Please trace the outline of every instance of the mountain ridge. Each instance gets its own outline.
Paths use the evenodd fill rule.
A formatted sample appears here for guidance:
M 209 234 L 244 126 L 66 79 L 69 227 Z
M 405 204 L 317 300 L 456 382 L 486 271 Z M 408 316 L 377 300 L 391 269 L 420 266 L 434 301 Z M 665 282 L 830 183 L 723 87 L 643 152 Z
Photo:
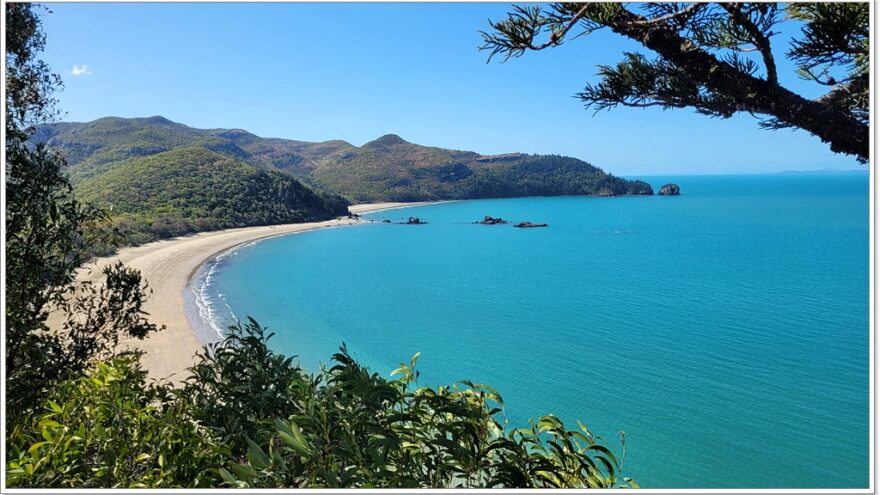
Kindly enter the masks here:
M 243 129 L 196 129 L 158 115 L 144 118 L 106 117 L 89 122 L 65 122 L 40 126 L 35 135 L 37 140 L 61 151 L 68 160 L 70 176 L 75 184 L 106 172 L 118 162 L 138 156 L 148 156 L 186 145 L 197 145 L 259 167 L 276 170 L 289 174 L 313 188 L 336 193 L 356 202 L 441 200 L 540 195 L 650 195 L 654 192 L 647 183 L 621 179 L 579 159 L 554 155 L 539 155 L 516 153 L 485 155 L 475 152 L 427 146 L 412 143 L 395 134 L 385 134 L 359 147 L 340 139 L 312 142 L 281 138 L 263 138 Z

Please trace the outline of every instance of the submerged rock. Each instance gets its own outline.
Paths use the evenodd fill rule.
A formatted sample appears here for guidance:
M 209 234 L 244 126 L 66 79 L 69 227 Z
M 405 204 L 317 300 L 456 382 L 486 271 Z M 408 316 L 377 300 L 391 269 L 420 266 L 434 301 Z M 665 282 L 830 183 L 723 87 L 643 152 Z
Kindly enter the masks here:
M 673 196 L 676 195 L 680 195 L 680 189 L 678 185 L 673 183 L 669 183 L 662 186 L 658 192 L 658 195 L 669 195 Z
M 529 228 L 544 227 L 548 227 L 548 224 L 544 223 L 533 223 L 528 221 L 524 221 L 514 225 L 514 227 L 519 228 Z
M 391 223 L 391 220 L 387 219 L 383 219 L 382 222 L 382 223 L 386 223 L 387 224 Z
M 501 218 L 496 218 L 489 216 L 485 216 L 482 221 L 474 222 L 475 224 L 490 225 L 504 224 L 508 224 L 509 222 Z
M 423 221 L 418 217 L 409 217 L 406 223 L 408 225 L 416 225 L 427 224 L 428 222 Z

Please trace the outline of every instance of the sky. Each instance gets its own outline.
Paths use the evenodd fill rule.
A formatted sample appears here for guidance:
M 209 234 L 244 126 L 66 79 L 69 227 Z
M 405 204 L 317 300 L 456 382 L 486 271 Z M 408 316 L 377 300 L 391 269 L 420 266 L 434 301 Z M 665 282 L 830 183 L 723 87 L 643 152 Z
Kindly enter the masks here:
M 342 139 L 358 146 L 390 132 L 414 143 L 490 154 L 516 152 L 574 156 L 618 175 L 756 173 L 796 170 L 865 168 L 852 158 L 832 153 L 826 145 L 802 130 L 760 130 L 757 119 L 746 114 L 723 120 L 699 115 L 692 111 L 620 108 L 594 113 L 573 96 L 589 82 L 597 83 L 597 64 L 615 64 L 625 51 L 643 51 L 636 44 L 605 30 L 503 63 L 487 60 L 488 53 L 477 49 L 489 19 L 500 20 L 511 6 L 503 3 L 333 4 L 58 3 L 42 18 L 48 44 L 42 58 L 65 80 L 59 99 L 66 121 L 84 122 L 107 116 L 132 117 L 162 116 L 196 128 L 242 128 L 260 136 L 312 141 Z M 774 39 L 781 84 L 809 98 L 820 96 L 822 87 L 799 79 L 783 55 L 795 26 Z

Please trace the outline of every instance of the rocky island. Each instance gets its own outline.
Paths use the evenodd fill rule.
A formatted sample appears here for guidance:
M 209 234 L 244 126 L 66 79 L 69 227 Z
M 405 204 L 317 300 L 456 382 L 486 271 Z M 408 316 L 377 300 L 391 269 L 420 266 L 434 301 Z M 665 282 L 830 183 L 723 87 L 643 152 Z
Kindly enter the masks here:
M 519 228 L 531 228 L 544 227 L 548 227 L 548 224 L 544 223 L 533 223 L 528 221 L 524 221 L 514 225 L 514 227 Z
M 508 221 L 501 218 L 496 218 L 489 216 L 485 216 L 482 221 L 473 222 L 476 224 L 487 225 L 508 224 Z
M 680 189 L 679 185 L 673 183 L 669 183 L 662 186 L 658 191 L 658 195 L 667 195 L 671 196 L 680 195 Z

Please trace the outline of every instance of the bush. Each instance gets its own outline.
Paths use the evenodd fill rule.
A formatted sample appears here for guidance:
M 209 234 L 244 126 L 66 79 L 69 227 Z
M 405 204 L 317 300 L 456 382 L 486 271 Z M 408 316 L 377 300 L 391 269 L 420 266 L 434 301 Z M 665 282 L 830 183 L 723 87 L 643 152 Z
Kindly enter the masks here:
M 261 487 L 368 487 L 409 488 L 484 487 L 603 488 L 636 485 L 619 474 L 622 461 L 583 425 L 571 431 L 555 416 L 545 416 L 523 428 L 507 428 L 502 397 L 491 387 L 466 381 L 434 388 L 418 382 L 417 356 L 393 371 L 394 379 L 386 379 L 358 364 L 343 347 L 332 357 L 331 366 L 311 375 L 266 345 L 272 335 L 251 319 L 247 324 L 231 327 L 229 338 L 203 353 L 183 389 L 147 383 L 137 355 L 126 354 L 98 364 L 86 375 L 61 382 L 46 399 L 42 410 L 9 420 L 7 485 L 17 487 Z
M 271 335 L 251 319 L 248 324 L 231 327 L 228 339 L 202 358 L 187 386 L 187 397 L 193 397 L 204 421 L 227 438 L 243 456 L 230 461 L 220 472 L 227 485 L 238 487 L 540 487 L 613 487 L 619 482 L 620 466 L 617 457 L 582 425 L 572 432 L 555 416 L 545 416 L 523 429 L 506 429 L 501 396 L 491 387 L 466 381 L 434 389 L 418 382 L 419 373 L 415 368 L 418 355 L 392 372 L 396 378 L 388 381 L 358 364 L 343 347 L 333 357 L 330 366 L 309 377 L 289 359 L 270 350 L 266 345 Z
M 107 362 L 100 363 L 85 376 L 62 382 L 45 401 L 43 410 L 11 421 L 8 439 L 7 485 L 17 487 L 89 488 L 96 487 L 209 487 L 218 483 L 216 468 L 228 457 L 228 449 L 195 420 L 191 404 L 178 390 L 165 385 L 146 385 L 146 372 L 140 368 L 138 355 L 121 355 Z

